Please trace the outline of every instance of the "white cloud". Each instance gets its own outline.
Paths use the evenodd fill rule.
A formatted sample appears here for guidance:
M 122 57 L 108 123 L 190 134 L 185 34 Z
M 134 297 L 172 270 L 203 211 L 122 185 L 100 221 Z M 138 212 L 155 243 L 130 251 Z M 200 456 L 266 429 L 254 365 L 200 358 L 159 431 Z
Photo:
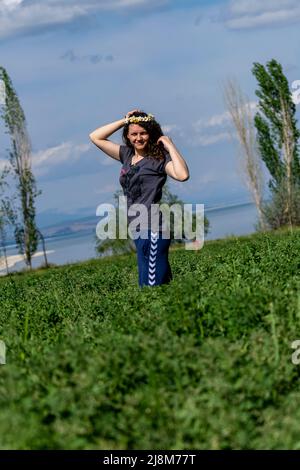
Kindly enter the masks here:
M 38 3 L 26 5 L 27 4 L 21 4 L 12 10 L 4 10 L 0 11 L 0 38 L 33 28 L 55 24 L 64 23 L 74 19 L 78 16 L 85 15 L 89 10 L 88 6 L 81 7 L 78 5 L 53 5 L 45 3 L 45 4 Z
M 203 119 L 203 118 L 195 122 L 193 125 L 197 130 L 204 128 L 211 128 L 226 125 L 231 121 L 230 113 L 227 111 L 224 112 L 219 114 L 216 114 L 207 119 Z M 250 108 L 250 110 L 255 111 L 258 105 L 258 102 L 253 101 L 249 101 L 248 104 Z
M 175 124 L 169 124 L 161 126 L 164 133 L 169 133 L 173 131 L 178 129 L 178 126 Z
M 32 155 L 32 166 L 35 171 L 35 174 L 41 175 L 47 173 L 48 169 L 53 166 L 59 165 L 63 162 L 70 160 L 74 161 L 79 159 L 83 153 L 87 152 L 91 148 L 91 144 L 74 144 L 71 142 L 65 142 L 57 146 L 49 148 L 45 150 L 38 151 Z
M 209 128 L 218 126 L 226 124 L 230 121 L 230 116 L 229 112 L 226 111 L 226 112 L 219 114 L 214 115 L 207 119 L 202 118 L 193 123 L 193 126 L 196 131 L 199 131 L 204 128 Z
M 176 137 L 184 138 L 185 137 L 185 133 L 182 128 L 179 125 L 175 124 L 168 124 L 161 126 L 162 130 L 165 135 L 170 135 Z
M 221 132 L 211 135 L 200 135 L 196 136 L 192 139 L 191 144 L 193 146 L 198 146 L 196 145 L 205 146 L 212 145 L 221 141 L 230 140 L 231 136 L 229 132 Z
M 286 24 L 292 22 L 296 22 L 300 20 L 300 6 L 298 0 L 264 0 L 263 2 L 259 0 L 231 0 L 227 8 L 225 23 L 229 29 L 248 29 L 261 27 L 271 25 Z
M 193 146 L 199 145 L 204 146 L 212 145 L 221 141 L 229 140 L 232 138 L 232 134 L 230 131 L 232 127 L 232 123 L 230 114 L 227 110 L 225 112 L 214 115 L 206 119 L 202 118 L 198 120 L 192 124 L 195 134 L 192 138 L 190 143 Z M 250 110 L 255 111 L 257 108 L 258 103 L 253 101 L 248 103 Z
M 224 112 L 224 113 L 212 116 L 212 117 L 208 119 L 208 121 L 203 125 L 206 127 L 213 127 L 225 124 L 226 123 L 230 120 L 230 116 L 229 112 Z
M 39 176 L 46 174 L 51 167 L 58 166 L 64 162 L 70 161 L 74 162 L 79 160 L 83 154 L 89 151 L 94 146 L 90 143 L 84 144 L 75 144 L 71 142 L 64 142 L 58 146 L 52 147 L 47 149 L 32 153 L 32 167 L 35 174 Z M 0 171 L 4 169 L 5 165 L 10 165 L 8 160 L 0 159 Z M 104 165 L 107 164 L 106 160 L 100 162 Z
M 125 7 L 138 6 L 136 5 L 146 4 L 147 2 L 147 0 L 119 0 L 116 6 Z
M 85 16 L 91 13 L 95 13 L 98 11 L 119 10 L 137 7 L 150 6 L 154 8 L 158 5 L 168 2 L 169 0 L 131 0 L 87 0 L 83 2 L 80 0 L 42 0 L 33 0 L 29 3 L 25 0 L 0 0 L 0 37 L 10 36 L 16 33 L 35 29 L 39 27 L 66 23 L 71 21 L 76 18 Z
M 264 0 L 263 2 L 260 0 L 231 0 L 230 4 L 230 8 L 231 12 L 238 15 L 247 14 L 253 14 L 260 13 L 267 10 L 276 10 L 284 8 L 290 7 L 296 4 L 295 0 Z
M 23 1 L 24 0 L 1 0 L 0 7 L 0 13 L 3 12 L 5 13 L 6 12 L 12 11 L 18 7 Z

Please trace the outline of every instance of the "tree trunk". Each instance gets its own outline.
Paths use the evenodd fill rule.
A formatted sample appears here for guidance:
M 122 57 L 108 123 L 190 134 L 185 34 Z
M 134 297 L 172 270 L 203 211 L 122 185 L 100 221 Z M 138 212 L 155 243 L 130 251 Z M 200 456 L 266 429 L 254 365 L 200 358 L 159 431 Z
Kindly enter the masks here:
M 280 101 L 283 119 L 283 141 L 284 155 L 284 159 L 286 170 L 286 186 L 287 192 L 285 213 L 287 214 L 289 226 L 292 231 L 293 228 L 293 222 L 292 213 L 293 209 L 292 198 L 292 161 L 294 149 L 294 144 L 292 132 L 291 125 L 288 113 L 282 96 L 280 96 Z
M 38 232 L 38 233 L 42 242 L 44 257 L 45 263 L 45 267 L 49 267 L 47 259 L 46 252 L 44 237 L 40 231 L 39 229 Z

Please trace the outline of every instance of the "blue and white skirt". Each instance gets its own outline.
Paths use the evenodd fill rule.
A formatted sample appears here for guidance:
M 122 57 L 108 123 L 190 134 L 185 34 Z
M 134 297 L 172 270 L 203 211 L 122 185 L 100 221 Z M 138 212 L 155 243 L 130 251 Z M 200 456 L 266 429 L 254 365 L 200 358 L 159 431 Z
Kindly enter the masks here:
M 169 238 L 163 238 L 162 233 L 164 232 L 158 231 L 154 232 L 149 229 L 145 234 L 146 238 L 140 237 L 134 239 L 137 251 L 138 268 L 139 276 L 139 286 L 155 286 L 169 283 L 172 279 L 172 274 L 170 265 L 168 259 L 168 255 L 171 239 Z

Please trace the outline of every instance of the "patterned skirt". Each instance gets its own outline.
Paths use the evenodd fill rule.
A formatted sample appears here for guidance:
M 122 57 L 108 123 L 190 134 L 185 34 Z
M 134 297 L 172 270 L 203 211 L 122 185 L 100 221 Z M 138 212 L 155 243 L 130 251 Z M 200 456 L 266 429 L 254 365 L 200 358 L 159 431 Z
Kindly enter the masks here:
M 146 234 L 146 238 L 139 237 L 134 240 L 137 251 L 137 255 L 139 278 L 139 286 L 155 286 L 169 283 L 172 279 L 172 274 L 170 265 L 168 259 L 168 254 L 171 241 L 170 238 L 163 238 L 161 231 L 153 232 L 150 228 Z

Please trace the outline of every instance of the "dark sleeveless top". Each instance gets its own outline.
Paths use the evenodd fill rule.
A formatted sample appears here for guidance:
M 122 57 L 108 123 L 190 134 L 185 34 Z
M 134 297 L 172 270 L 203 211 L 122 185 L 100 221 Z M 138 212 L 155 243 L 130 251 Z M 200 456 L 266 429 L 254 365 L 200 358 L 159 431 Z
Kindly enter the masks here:
M 149 156 L 146 156 L 134 165 L 131 165 L 132 158 L 134 155 L 134 149 L 124 145 L 120 145 L 120 150 L 119 154 L 122 165 L 119 181 L 123 189 L 124 196 L 127 196 L 127 221 L 129 223 L 136 218 L 143 221 L 137 225 L 137 230 L 154 227 L 160 231 L 162 230 L 162 215 L 159 211 L 159 227 L 151 225 L 151 204 L 159 204 L 162 196 L 162 189 L 167 179 L 167 175 L 165 171 L 165 167 L 168 162 L 172 160 L 169 153 L 165 152 L 164 159 L 159 160 Z M 147 223 L 138 210 L 134 215 L 129 215 L 128 213 L 131 206 L 138 203 L 146 205 L 147 211 Z

